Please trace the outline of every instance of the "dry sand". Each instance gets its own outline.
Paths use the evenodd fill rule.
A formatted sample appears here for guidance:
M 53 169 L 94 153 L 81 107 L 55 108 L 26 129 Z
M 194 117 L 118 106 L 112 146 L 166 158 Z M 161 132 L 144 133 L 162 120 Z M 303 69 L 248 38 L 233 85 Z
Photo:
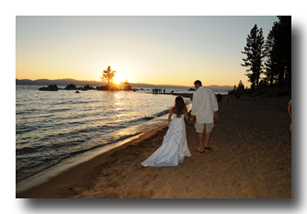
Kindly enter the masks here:
M 227 104 L 221 102 L 219 112 L 221 120 L 216 124 L 209 144 L 214 150 L 201 154 L 194 151 L 198 146 L 197 135 L 193 125 L 186 123 L 188 145 L 193 156 L 185 158 L 184 163 L 174 167 L 144 167 L 140 164 L 153 153 L 161 144 L 168 127 L 166 126 L 145 134 L 119 148 L 99 156 L 92 160 L 79 165 L 67 171 L 47 182 L 39 186 L 18 194 L 17 198 L 291 198 L 291 134 L 289 130 L 290 119 L 287 112 L 287 107 L 290 97 L 274 98 L 257 98 L 243 97 L 238 100 L 232 100 Z

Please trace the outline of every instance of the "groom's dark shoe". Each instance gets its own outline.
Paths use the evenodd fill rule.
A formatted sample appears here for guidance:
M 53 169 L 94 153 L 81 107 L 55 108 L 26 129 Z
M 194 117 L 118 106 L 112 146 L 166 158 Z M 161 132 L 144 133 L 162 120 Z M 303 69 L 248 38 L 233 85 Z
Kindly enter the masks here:
M 201 153 L 205 153 L 205 151 L 200 151 L 199 148 L 195 150 L 196 152 Z

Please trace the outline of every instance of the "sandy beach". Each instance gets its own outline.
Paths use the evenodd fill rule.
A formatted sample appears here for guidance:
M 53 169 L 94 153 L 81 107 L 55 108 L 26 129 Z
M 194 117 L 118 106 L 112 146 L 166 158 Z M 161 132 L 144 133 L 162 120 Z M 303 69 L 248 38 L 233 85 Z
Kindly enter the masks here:
M 16 198 L 291 198 L 291 134 L 289 130 L 290 119 L 287 112 L 287 107 L 290 97 L 268 98 L 242 96 L 240 100 L 232 100 L 228 103 L 222 102 L 219 106 L 219 113 L 221 120 L 215 124 L 210 143 L 213 150 L 200 154 L 195 151 L 198 146 L 198 140 L 194 125 L 186 123 L 188 146 L 193 156 L 185 158 L 184 163 L 174 167 L 144 167 L 140 164 L 151 155 L 161 144 L 168 127 L 164 126 L 150 132 L 146 133 L 126 144 L 109 152 L 102 154 L 91 160 L 81 164 L 61 174 L 41 185 L 17 194 Z

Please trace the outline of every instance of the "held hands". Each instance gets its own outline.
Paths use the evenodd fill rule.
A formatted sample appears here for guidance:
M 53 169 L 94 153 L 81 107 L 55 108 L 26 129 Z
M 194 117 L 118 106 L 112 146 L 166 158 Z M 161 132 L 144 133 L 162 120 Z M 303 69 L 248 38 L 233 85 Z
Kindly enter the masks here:
M 218 121 L 216 122 L 220 121 L 220 118 L 217 112 L 214 112 L 214 115 L 215 121 Z
M 189 124 L 194 124 L 195 120 L 195 118 L 192 114 L 189 122 Z
M 217 112 L 214 112 L 214 117 L 215 121 L 218 121 L 216 122 L 220 121 L 220 118 Z M 195 122 L 195 118 L 192 114 L 191 116 L 191 120 L 190 118 L 189 124 L 194 124 Z

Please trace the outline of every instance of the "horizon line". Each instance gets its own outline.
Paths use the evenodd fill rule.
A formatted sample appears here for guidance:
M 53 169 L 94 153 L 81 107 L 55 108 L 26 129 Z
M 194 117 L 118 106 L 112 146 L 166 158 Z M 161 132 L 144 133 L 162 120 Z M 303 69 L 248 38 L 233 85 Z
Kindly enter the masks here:
M 71 78 L 54 79 L 49 79 L 45 78 L 32 80 L 33 79 L 19 79 L 15 78 L 16 80 L 23 81 L 21 80 L 34 81 L 44 80 L 53 81 L 68 80 L 89 82 L 106 83 L 98 80 L 79 80 Z M 188 86 L 182 85 L 166 84 L 158 84 L 148 83 L 140 82 L 134 83 L 136 82 L 129 82 L 128 80 L 128 83 L 133 84 L 141 84 L 159 86 L 159 85 L 168 86 L 186 87 L 193 87 L 193 85 Z M 215 84 L 211 84 L 207 86 L 211 86 L 226 87 L 234 87 L 230 85 L 221 85 Z M 123 81 L 122 83 L 124 83 Z

